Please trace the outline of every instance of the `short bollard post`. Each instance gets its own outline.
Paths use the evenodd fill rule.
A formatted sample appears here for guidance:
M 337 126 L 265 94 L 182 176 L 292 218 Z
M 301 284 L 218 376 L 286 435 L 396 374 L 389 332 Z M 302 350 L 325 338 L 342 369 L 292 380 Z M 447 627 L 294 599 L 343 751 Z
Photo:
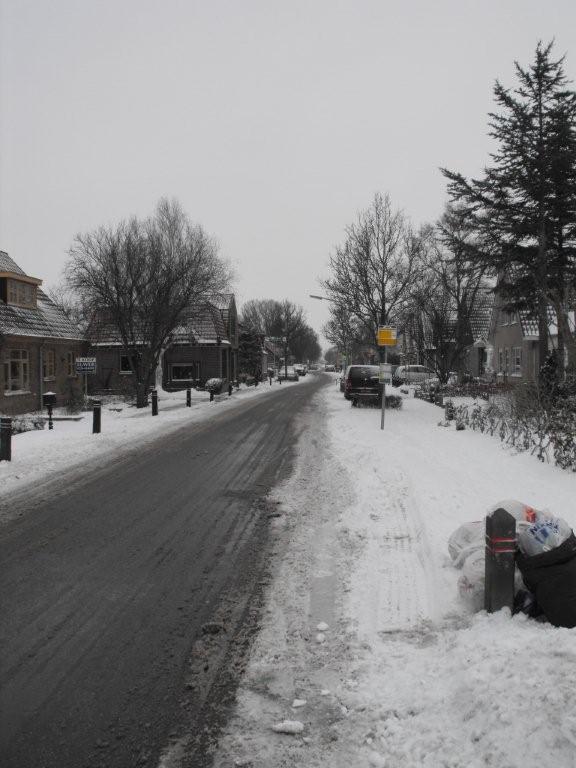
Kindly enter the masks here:
M 191 390 L 189 387 L 186 391 L 186 405 L 187 407 L 191 407 Z
M 93 401 L 93 425 L 92 434 L 99 434 L 101 431 L 101 401 Z
M 233 386 L 231 382 L 228 387 L 228 393 L 229 397 L 231 396 L 233 391 Z
M 12 426 L 12 419 L 9 417 L 0 417 L 0 461 L 11 461 L 11 448 Z
M 210 402 L 213 402 L 214 400 L 214 392 L 212 389 L 210 392 Z
M 153 390 L 151 394 L 152 408 L 152 415 L 157 417 L 158 413 L 158 395 L 157 390 Z
M 513 608 L 516 541 L 516 522 L 513 516 L 502 508 L 498 508 L 486 517 L 485 583 L 485 597 L 484 606 L 487 612 L 492 613 L 497 611 L 504 607 Z
M 454 419 L 454 406 L 452 401 L 448 400 L 445 405 L 445 417 L 446 421 L 450 421 Z

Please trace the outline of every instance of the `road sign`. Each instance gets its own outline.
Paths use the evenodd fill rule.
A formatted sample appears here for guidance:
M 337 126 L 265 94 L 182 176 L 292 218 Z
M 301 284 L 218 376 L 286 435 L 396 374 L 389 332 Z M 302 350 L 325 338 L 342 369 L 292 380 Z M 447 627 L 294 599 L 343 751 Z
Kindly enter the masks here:
M 392 383 L 392 365 L 385 363 L 380 363 L 379 374 L 379 383 L 385 383 L 391 385 Z
M 377 335 L 378 346 L 395 346 L 397 342 L 396 335 L 396 329 L 389 326 L 379 326 L 378 329 L 378 337 Z
M 76 373 L 81 374 L 91 374 L 96 373 L 96 357 L 80 357 L 75 359 L 75 365 Z

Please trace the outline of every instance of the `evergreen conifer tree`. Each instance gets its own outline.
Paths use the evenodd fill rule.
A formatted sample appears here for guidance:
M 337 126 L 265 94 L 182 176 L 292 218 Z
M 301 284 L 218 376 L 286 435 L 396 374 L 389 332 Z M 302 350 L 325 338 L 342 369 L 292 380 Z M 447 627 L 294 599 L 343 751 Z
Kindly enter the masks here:
M 465 206 L 485 245 L 480 257 L 499 278 L 498 289 L 510 309 L 528 311 L 537 317 L 539 330 L 539 357 L 541 366 L 548 356 L 548 307 L 551 303 L 562 316 L 559 320 L 562 341 L 569 330 L 566 320 L 569 300 L 574 290 L 574 253 L 573 244 L 576 222 L 576 94 L 570 89 L 564 71 L 564 59 L 552 60 L 552 42 L 546 46 L 539 42 L 532 65 L 525 69 L 516 63 L 517 87 L 511 91 L 496 81 L 494 95 L 499 111 L 490 114 L 490 134 L 496 141 L 496 150 L 491 154 L 492 165 L 485 169 L 483 178 L 467 180 L 462 174 L 443 169 L 451 199 Z

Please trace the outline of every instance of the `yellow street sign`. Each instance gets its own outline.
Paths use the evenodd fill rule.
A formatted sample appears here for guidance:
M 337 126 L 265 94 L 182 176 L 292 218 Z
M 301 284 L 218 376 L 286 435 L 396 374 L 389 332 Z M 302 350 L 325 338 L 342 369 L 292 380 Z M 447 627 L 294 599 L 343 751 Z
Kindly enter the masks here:
M 385 326 L 379 326 L 378 331 L 377 342 L 378 340 L 378 346 L 395 346 L 397 342 L 396 335 L 396 329 L 391 327 Z

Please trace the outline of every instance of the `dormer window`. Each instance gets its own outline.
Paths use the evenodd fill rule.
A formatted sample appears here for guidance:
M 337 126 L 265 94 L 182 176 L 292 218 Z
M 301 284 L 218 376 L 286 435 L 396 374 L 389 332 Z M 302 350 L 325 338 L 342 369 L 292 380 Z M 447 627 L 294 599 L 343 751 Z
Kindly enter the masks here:
M 7 279 L 7 303 L 10 304 L 28 308 L 36 308 L 36 286 L 29 283 L 13 279 Z

